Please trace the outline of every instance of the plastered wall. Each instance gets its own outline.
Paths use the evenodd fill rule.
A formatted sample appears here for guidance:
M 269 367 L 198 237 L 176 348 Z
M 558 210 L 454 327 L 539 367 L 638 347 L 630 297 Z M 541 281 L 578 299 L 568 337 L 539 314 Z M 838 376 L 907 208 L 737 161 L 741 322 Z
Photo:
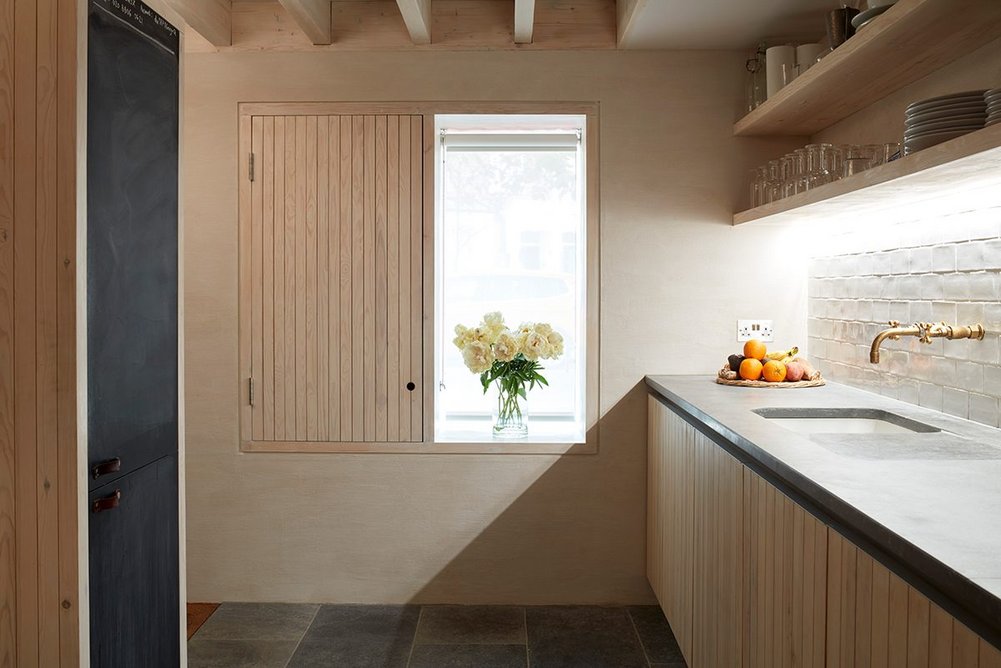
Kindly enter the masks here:
M 507 52 L 189 54 L 186 65 L 185 169 L 188 576 L 190 600 L 323 601 L 327 602 L 636 603 L 653 601 L 645 576 L 646 373 L 713 373 L 735 347 L 736 318 L 773 318 L 781 343 L 804 345 L 806 338 L 806 252 L 788 252 L 784 227 L 730 226 L 734 206 L 743 203 L 747 168 L 801 143 L 797 140 L 733 139 L 730 129 L 742 94 L 743 54 L 718 52 Z M 239 101 L 594 100 L 600 104 L 600 454 L 571 456 L 469 455 L 326 455 L 239 453 L 238 439 L 238 348 L 237 105 Z

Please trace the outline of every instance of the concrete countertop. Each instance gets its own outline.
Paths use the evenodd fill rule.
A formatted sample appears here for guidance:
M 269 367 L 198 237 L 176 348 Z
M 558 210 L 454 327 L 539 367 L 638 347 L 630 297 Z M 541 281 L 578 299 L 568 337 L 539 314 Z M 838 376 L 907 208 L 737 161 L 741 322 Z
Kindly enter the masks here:
M 838 384 L 802 389 L 755 389 L 718 385 L 708 376 L 648 376 L 645 381 L 652 393 L 735 456 L 816 514 L 995 645 L 1001 644 L 1001 430 Z M 941 429 L 933 433 L 805 436 L 791 431 L 751 411 L 771 407 L 879 409 Z

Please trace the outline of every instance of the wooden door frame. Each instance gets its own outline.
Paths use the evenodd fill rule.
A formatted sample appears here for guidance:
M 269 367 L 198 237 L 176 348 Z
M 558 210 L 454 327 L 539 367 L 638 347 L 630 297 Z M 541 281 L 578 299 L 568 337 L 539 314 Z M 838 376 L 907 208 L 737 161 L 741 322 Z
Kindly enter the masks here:
M 240 450 L 246 452 L 375 453 L 396 454 L 595 454 L 598 450 L 600 336 L 600 316 L 599 309 L 600 253 L 599 104 L 595 102 L 466 102 L 428 101 L 424 102 L 244 102 L 238 104 L 239 150 L 236 163 L 240 189 L 238 211 L 241 286 L 249 271 L 246 235 L 242 212 L 249 206 L 249 183 L 246 178 L 246 157 L 250 152 L 250 126 L 252 116 L 343 115 L 423 115 L 424 153 L 423 287 L 424 351 L 422 372 L 427 390 L 424 395 L 423 442 L 413 443 L 385 442 L 273 442 L 253 441 L 248 437 L 251 411 L 246 395 L 249 365 L 243 357 L 250 344 L 242 286 L 240 290 L 239 376 Z M 455 443 L 434 441 L 434 392 L 427 383 L 434 378 L 435 330 L 434 298 L 435 144 L 435 116 L 446 114 L 525 114 L 584 115 L 587 120 L 586 145 L 586 224 L 587 318 L 586 403 L 585 412 L 586 436 L 583 442 L 565 443 Z

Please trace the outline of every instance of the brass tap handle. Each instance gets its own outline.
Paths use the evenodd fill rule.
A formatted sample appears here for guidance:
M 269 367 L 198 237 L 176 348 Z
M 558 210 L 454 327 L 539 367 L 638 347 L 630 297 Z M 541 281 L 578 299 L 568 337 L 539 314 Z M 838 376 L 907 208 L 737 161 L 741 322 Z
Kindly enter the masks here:
M 916 323 L 919 333 L 919 342 L 926 344 L 932 344 L 932 331 L 933 325 L 930 323 Z

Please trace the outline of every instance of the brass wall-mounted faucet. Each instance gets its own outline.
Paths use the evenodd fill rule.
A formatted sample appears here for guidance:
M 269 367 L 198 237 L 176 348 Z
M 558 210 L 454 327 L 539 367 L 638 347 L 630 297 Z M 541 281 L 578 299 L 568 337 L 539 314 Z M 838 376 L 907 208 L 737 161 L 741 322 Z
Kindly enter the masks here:
M 944 323 L 916 323 L 912 325 L 901 327 L 899 321 L 889 321 L 890 328 L 879 332 L 873 341 L 870 354 L 870 360 L 872 364 L 878 364 L 880 360 L 880 347 L 885 339 L 898 340 L 902 336 L 916 336 L 923 343 L 930 344 L 934 338 L 983 340 L 985 333 L 984 327 L 980 324 L 965 326 L 951 326 Z

